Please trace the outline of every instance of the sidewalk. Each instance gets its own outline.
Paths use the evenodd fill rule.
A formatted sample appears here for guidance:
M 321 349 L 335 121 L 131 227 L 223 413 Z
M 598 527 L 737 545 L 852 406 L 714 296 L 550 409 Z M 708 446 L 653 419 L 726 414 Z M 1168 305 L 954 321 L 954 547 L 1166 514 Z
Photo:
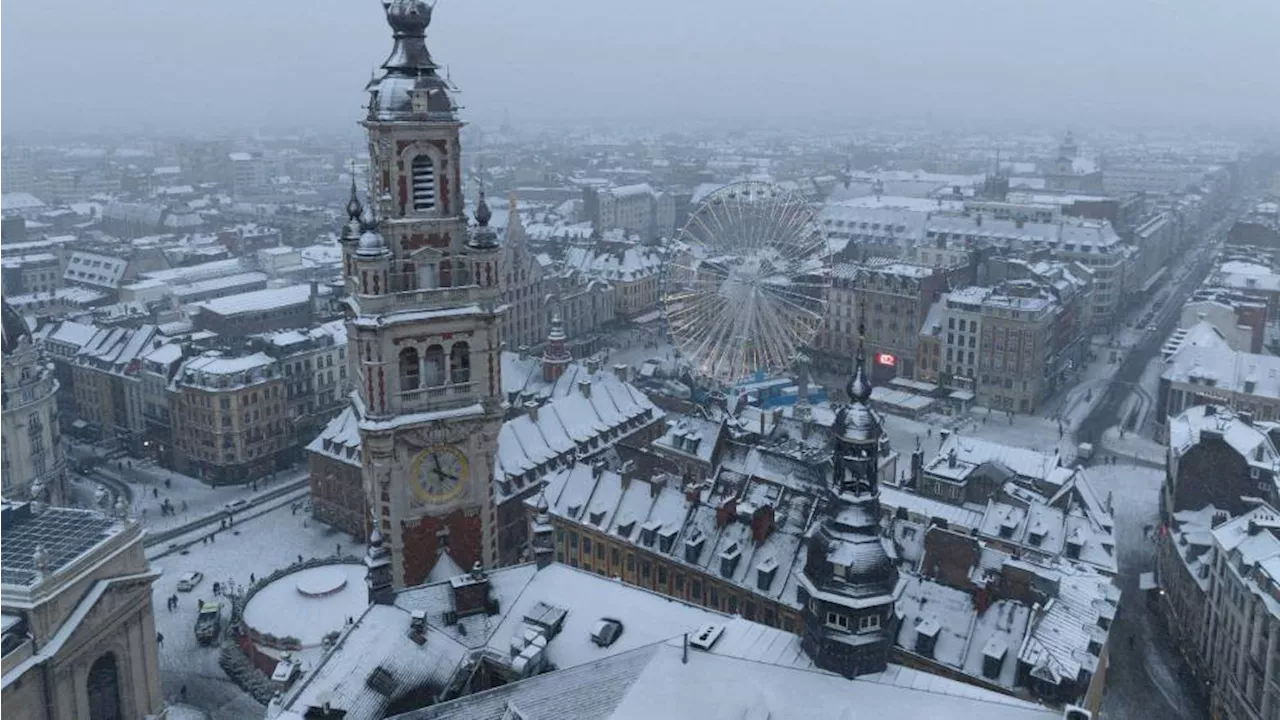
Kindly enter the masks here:
M 135 493 L 131 512 L 146 529 L 157 531 L 178 527 L 223 509 L 227 503 L 241 499 L 251 499 L 261 494 L 275 489 L 284 484 L 306 478 L 308 471 L 304 466 L 278 472 L 274 481 L 264 479 L 257 482 L 256 490 L 251 486 L 209 486 L 195 478 L 154 466 L 144 466 L 136 459 L 132 460 L 133 468 L 128 467 L 130 459 L 122 459 L 123 470 L 113 461 L 102 464 L 94 470 L 107 476 L 127 483 Z M 162 515 L 161 506 L 166 499 L 174 509 L 174 515 Z
M 1111 426 L 1104 431 L 1101 445 L 1108 452 L 1142 461 L 1157 464 L 1164 464 L 1166 457 L 1166 450 L 1165 446 L 1135 432 L 1125 431 L 1124 436 L 1120 437 L 1120 426 Z

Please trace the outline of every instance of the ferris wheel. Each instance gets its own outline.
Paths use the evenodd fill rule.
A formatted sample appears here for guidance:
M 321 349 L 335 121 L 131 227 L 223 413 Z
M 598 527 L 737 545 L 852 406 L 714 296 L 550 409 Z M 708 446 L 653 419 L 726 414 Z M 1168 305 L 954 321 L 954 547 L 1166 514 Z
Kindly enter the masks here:
M 813 339 L 823 321 L 831 279 L 831 256 L 824 233 L 810 204 L 795 193 L 771 183 L 750 181 L 731 184 L 709 194 L 692 214 L 682 231 L 664 277 L 663 303 L 669 332 L 677 349 L 696 374 L 719 385 L 731 385 L 755 376 L 782 372 Z

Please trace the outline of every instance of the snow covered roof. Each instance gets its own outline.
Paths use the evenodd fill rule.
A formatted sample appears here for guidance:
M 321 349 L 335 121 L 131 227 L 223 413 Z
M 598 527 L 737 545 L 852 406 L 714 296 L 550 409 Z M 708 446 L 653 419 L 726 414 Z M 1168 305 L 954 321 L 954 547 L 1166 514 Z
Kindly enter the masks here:
M 218 351 L 210 351 L 202 355 L 187 360 L 176 374 L 174 380 L 176 384 L 227 389 L 258 383 L 276 376 L 275 359 L 261 352 L 237 356 L 228 356 Z
M 999 676 L 986 678 L 1008 688 L 1014 687 L 1017 681 L 1017 663 L 1007 649 L 1018 646 L 1027 628 L 1032 608 L 1018 602 L 1002 599 L 979 611 L 971 594 L 916 575 L 907 575 L 894 609 L 903 617 L 895 644 L 908 651 L 917 652 L 917 635 L 924 627 L 936 632 L 930 659 L 974 677 L 984 677 L 984 660 L 988 650 L 1003 647 L 1006 651 L 1000 659 Z
M 45 203 L 30 193 L 24 192 L 10 192 L 0 195 L 0 211 L 4 212 L 37 210 L 46 207 Z
M 1184 348 L 1197 347 L 1211 348 L 1218 353 L 1229 353 L 1233 351 L 1227 340 L 1215 326 L 1207 321 L 1202 320 L 1188 328 L 1175 330 L 1161 349 L 1163 359 L 1168 362 L 1180 351 Z
M 259 272 L 248 272 L 194 281 L 187 284 L 173 286 L 173 294 L 181 302 L 183 298 L 201 297 L 209 293 L 227 289 L 261 287 L 265 286 L 269 278 L 267 274 Z
M 414 695 L 432 696 L 448 686 L 469 655 L 465 647 L 431 626 L 424 631 L 425 642 L 418 644 L 409 635 L 410 613 L 399 607 L 372 603 L 355 623 L 344 631 L 333 648 L 325 654 L 313 671 L 295 683 L 274 708 L 281 711 L 280 718 L 303 718 L 309 708 L 319 708 L 325 705 L 344 713 L 345 720 L 380 720 L 391 705 L 399 699 Z
M 627 479 L 615 472 L 580 463 L 549 475 L 544 491 L 551 513 L 659 554 L 767 598 L 792 605 L 796 602 L 794 581 L 805 560 L 803 537 L 814 501 L 813 495 L 750 476 L 722 471 L 715 486 L 704 495 L 695 493 L 693 499 L 667 477 Z M 773 514 L 775 528 L 761 537 L 754 534 L 752 519 L 757 510 Z M 738 557 L 737 562 L 721 564 L 721 555 Z M 768 579 L 760 577 L 763 569 Z
M 306 451 L 326 456 L 357 468 L 362 467 L 361 444 L 357 417 L 352 407 L 348 407 L 327 423 L 319 435 L 307 445 Z
M 958 468 L 968 468 L 962 476 L 985 463 L 996 463 L 1017 475 L 1034 482 L 1046 479 L 1059 464 L 1058 456 L 1025 448 L 1016 447 L 978 438 L 952 434 L 943 443 L 934 459 L 926 465 L 926 471 L 944 477 L 950 477 L 954 475 L 949 465 L 949 455 L 954 450 Z
M 1203 345 L 1185 345 L 1171 356 L 1162 375 L 1163 379 L 1175 384 L 1196 385 L 1195 392 L 1209 398 L 1219 398 L 1229 403 L 1232 393 L 1280 399 L 1280 357 L 1267 354 L 1256 354 L 1219 348 L 1216 343 L 1209 342 Z
M 96 325 L 80 323 L 72 321 L 63 321 L 55 325 L 52 331 L 45 335 L 45 342 L 58 343 L 73 347 L 76 352 L 89 343 L 100 330 Z
M 603 449 L 662 418 L 664 414 L 644 393 L 613 375 L 604 372 L 588 377 L 584 371 L 574 383 L 566 386 L 563 394 L 553 395 L 548 402 L 535 410 L 505 422 L 500 431 L 494 473 L 500 498 L 519 491 L 535 478 L 528 473 L 539 468 L 545 469 Z
M 540 676 L 402 715 L 398 720 L 547 720 L 558 718 L 637 720 L 659 717 L 680 720 L 729 717 L 792 720 L 815 718 L 891 717 L 903 720 L 934 720 L 942 718 L 983 718 L 987 720 L 1055 720 L 1061 713 L 1019 699 L 895 665 L 878 674 L 851 679 L 782 661 L 742 656 L 722 649 L 723 637 L 709 651 L 693 648 L 686 653 L 680 638 L 655 643 L 572 669 Z
M 1267 433 L 1258 427 L 1241 419 L 1228 408 L 1212 405 L 1195 405 L 1169 420 L 1169 449 L 1180 457 L 1201 441 L 1203 431 L 1210 431 L 1216 433 L 1249 463 L 1270 470 L 1280 463 L 1280 456 Z
M 642 183 L 638 184 L 628 185 L 611 188 L 608 192 L 612 195 L 619 198 L 624 198 L 638 196 L 653 196 L 655 193 L 654 189 L 648 183 Z
M 139 328 L 111 327 L 98 330 L 90 341 L 81 347 L 77 355 L 77 363 L 92 366 L 108 372 L 123 374 L 131 374 L 137 371 L 137 362 L 143 353 L 154 346 L 153 340 L 159 340 L 155 326 L 151 325 L 144 325 Z
M 141 273 L 141 277 L 169 282 L 192 282 L 217 277 L 237 274 L 245 271 L 245 265 L 237 258 L 209 262 L 196 265 Z
M 63 275 L 63 279 L 68 282 L 85 284 L 113 290 L 119 287 L 129 265 L 128 259 L 79 251 L 72 254 Z
M 661 270 L 662 262 L 661 257 L 655 252 L 648 248 L 637 246 L 603 248 L 569 247 L 566 252 L 565 263 L 566 267 L 599 278 L 612 281 L 631 281 L 658 274 Z
M 1199 510 L 1185 510 L 1176 512 L 1169 528 L 1171 541 L 1168 547 L 1172 548 L 1182 562 L 1190 578 L 1204 591 L 1208 591 L 1210 584 L 1209 575 L 1212 569 L 1213 557 L 1208 551 L 1214 547 L 1214 537 L 1212 532 L 1215 526 L 1226 522 L 1230 517 L 1226 511 L 1220 510 L 1211 504 Z
M 196 303 L 202 309 L 224 316 L 255 312 L 262 312 L 279 309 L 308 302 L 311 297 L 311 287 L 305 283 L 279 288 L 274 288 L 237 294 Z
M 891 513 L 902 507 L 913 520 L 927 523 L 934 518 L 940 518 L 947 521 L 948 527 L 967 531 L 977 529 L 983 521 L 983 513 L 965 507 L 944 502 L 898 489 L 884 484 L 880 489 L 880 501 L 882 506 Z
M 1227 556 L 1226 568 L 1267 608 L 1273 619 L 1280 618 L 1280 561 L 1280 513 L 1268 505 L 1261 504 L 1242 515 L 1223 523 L 1212 530 L 1214 540 L 1221 553 Z
M 1108 631 L 1100 626 L 1100 618 L 1109 624 L 1114 619 L 1121 591 L 1105 578 L 1092 571 L 1060 562 L 1051 572 L 1040 568 L 1033 571 L 1057 581 L 1057 595 L 1033 613 L 1029 631 L 1018 653 L 1018 660 L 1029 665 L 1031 677 L 1054 684 L 1076 682 L 1082 670 L 1092 674 L 1097 672 L 1101 648 L 1105 647 Z M 1017 560 L 1007 564 L 1018 564 Z

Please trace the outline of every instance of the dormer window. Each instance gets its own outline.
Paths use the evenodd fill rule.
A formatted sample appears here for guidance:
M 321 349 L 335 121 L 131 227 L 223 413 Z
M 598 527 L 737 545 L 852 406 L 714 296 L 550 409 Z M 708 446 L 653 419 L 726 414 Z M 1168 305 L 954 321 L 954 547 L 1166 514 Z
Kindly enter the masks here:
M 776 576 L 778 566 L 777 562 L 772 556 L 757 564 L 757 588 L 763 592 L 768 592 Z
M 699 533 L 695 533 L 685 542 L 685 558 L 688 563 L 697 563 L 700 557 L 705 538 Z
M 827 626 L 847 631 L 849 628 L 849 616 L 835 612 L 827 612 L 826 621 Z
M 1066 545 L 1066 555 L 1072 559 L 1077 559 L 1080 557 L 1080 553 L 1082 549 L 1082 543 L 1074 539 L 1068 541 Z
M 720 570 L 723 577 L 731 578 L 736 570 L 736 566 L 741 556 L 741 552 L 737 544 L 736 542 L 720 553 Z
M 665 553 L 671 552 L 677 533 L 676 528 L 666 528 L 658 532 L 660 550 Z
M 657 530 L 660 525 L 657 521 L 652 521 L 642 526 L 640 536 L 640 543 L 647 547 L 652 547 L 656 539 L 657 534 Z

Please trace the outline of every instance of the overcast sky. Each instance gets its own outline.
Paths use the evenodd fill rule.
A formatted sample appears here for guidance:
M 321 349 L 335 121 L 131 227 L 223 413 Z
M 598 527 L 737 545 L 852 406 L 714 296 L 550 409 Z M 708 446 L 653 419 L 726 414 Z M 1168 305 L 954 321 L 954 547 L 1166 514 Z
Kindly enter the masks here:
M 493 122 L 507 109 L 513 121 L 606 118 L 826 117 L 841 122 L 889 115 L 1039 122 L 1055 126 L 1211 123 L 1262 128 L 1280 126 L 1280 0 L 695 0 L 440 0 L 427 40 L 438 62 L 449 65 L 469 119 Z M 0 51 L 3 129 L 8 132 L 45 128 L 70 131 L 141 128 L 200 131 L 303 125 L 330 131 L 359 119 L 364 83 L 392 45 L 378 0 L 121 0 L 10 0 L 3 4 Z

